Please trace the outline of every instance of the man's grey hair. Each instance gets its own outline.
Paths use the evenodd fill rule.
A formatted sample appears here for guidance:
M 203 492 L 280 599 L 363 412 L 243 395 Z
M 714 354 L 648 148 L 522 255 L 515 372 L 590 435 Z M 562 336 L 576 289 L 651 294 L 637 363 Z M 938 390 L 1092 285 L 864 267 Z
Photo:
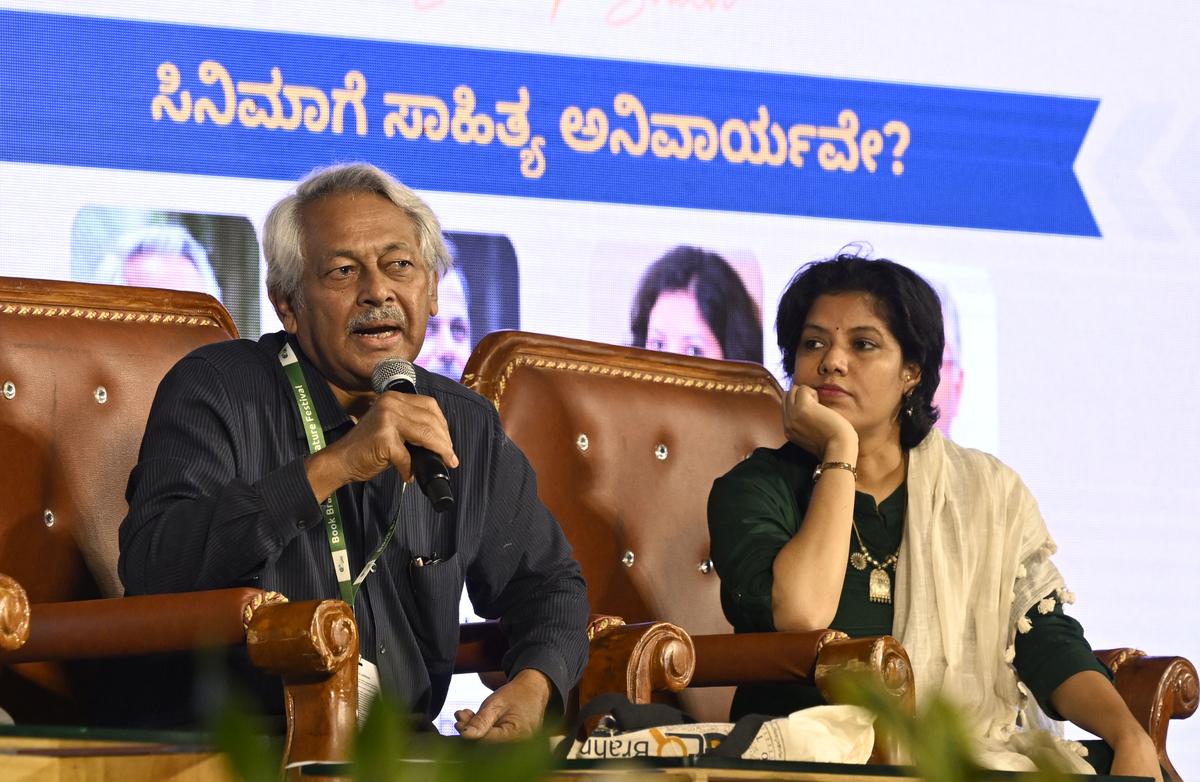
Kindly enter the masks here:
M 335 165 L 314 170 L 298 184 L 295 191 L 282 199 L 269 212 L 264 225 L 263 245 L 267 263 L 267 289 L 299 305 L 304 265 L 303 250 L 304 238 L 301 214 L 303 207 L 329 195 L 340 193 L 374 193 L 391 201 L 413 221 L 416 230 L 419 253 L 428 271 L 430 291 L 434 284 L 434 275 L 443 276 L 451 265 L 451 258 L 443 237 L 440 223 L 428 205 L 413 191 L 380 169 L 370 164 L 360 162 Z

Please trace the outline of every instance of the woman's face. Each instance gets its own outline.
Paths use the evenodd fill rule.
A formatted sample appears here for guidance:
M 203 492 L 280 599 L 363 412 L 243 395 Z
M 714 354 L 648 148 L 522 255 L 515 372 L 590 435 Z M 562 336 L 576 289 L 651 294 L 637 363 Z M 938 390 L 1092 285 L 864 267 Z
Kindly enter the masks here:
M 653 350 L 718 359 L 724 359 L 723 349 L 704 318 L 693 294 L 687 290 L 662 291 L 649 314 L 647 329 L 646 347 Z
M 815 388 L 821 404 L 840 413 L 849 421 L 861 437 L 895 428 L 895 437 L 899 435 L 898 418 L 902 396 L 919 383 L 919 367 L 914 363 L 905 363 L 900 346 L 882 318 L 876 312 L 876 299 L 869 294 L 858 292 L 821 295 L 812 305 L 803 328 L 793 370 L 794 382 Z

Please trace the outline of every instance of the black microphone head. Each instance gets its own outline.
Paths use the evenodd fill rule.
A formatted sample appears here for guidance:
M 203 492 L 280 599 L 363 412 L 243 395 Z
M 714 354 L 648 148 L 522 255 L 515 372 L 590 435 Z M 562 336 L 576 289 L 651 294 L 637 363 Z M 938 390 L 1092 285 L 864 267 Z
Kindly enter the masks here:
M 381 394 L 389 390 L 395 390 L 410 393 L 416 393 L 416 373 L 412 363 L 402 357 L 391 357 L 383 360 L 376 364 L 372 374 L 372 385 L 375 392 Z

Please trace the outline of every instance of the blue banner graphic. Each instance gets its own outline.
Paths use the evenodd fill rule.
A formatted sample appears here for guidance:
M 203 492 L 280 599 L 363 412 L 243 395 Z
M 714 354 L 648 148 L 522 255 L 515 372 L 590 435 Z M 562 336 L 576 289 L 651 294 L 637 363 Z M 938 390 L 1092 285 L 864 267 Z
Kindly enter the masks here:
M 778 74 L 18 12 L 0 12 L 0 160 L 285 180 L 336 160 L 364 159 L 380 165 L 417 189 L 752 212 L 1088 236 L 1101 235 L 1072 167 L 1097 106 L 1096 100 Z

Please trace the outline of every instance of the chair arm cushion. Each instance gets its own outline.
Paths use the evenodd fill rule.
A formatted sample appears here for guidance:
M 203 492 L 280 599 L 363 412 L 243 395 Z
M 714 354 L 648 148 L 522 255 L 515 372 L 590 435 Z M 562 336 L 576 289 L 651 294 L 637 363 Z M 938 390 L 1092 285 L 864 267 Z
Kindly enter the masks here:
M 29 633 L 30 605 L 26 594 L 20 584 L 10 577 L 0 574 L 0 651 L 9 651 L 17 649 L 27 641 Z
M 33 604 L 30 608 L 28 641 L 18 649 L 0 652 L 0 663 L 107 658 L 182 651 L 204 646 L 226 646 L 244 644 L 247 625 L 256 605 L 283 599 L 256 589 L 240 588 L 187 593 L 155 595 L 55 603 Z
M 846 634 L 836 631 L 824 629 L 806 632 L 773 632 L 701 635 L 692 637 L 696 658 L 696 668 L 690 686 L 734 686 L 746 684 L 784 683 L 805 680 L 814 681 L 815 667 L 821 651 L 828 642 L 847 638 Z

